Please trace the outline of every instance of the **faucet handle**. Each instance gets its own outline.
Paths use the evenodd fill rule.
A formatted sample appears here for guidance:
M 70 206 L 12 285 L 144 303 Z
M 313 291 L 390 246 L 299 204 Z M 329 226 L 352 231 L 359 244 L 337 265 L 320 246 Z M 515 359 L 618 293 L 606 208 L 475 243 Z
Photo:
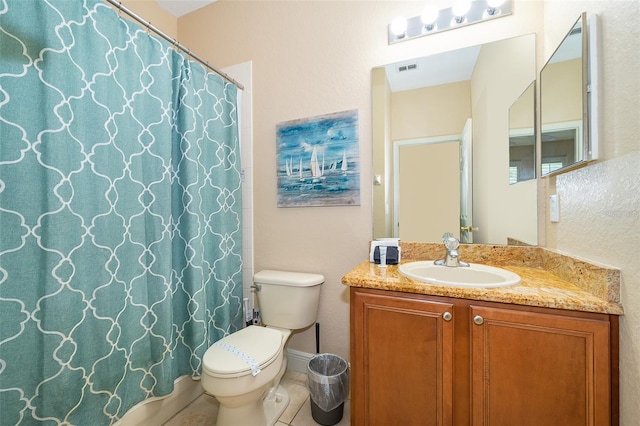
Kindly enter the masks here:
M 443 235 L 442 239 L 445 246 L 448 250 L 455 250 L 458 248 L 459 244 L 459 239 L 455 238 L 453 234 L 449 232 L 448 232 L 444 234 Z

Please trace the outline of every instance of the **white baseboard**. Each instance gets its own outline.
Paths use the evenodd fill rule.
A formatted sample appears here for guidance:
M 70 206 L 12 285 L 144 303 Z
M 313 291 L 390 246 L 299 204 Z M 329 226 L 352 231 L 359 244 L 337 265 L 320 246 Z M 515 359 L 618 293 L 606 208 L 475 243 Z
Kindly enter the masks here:
M 128 411 L 119 421 L 115 423 L 115 426 L 131 426 L 160 425 L 164 423 L 201 395 L 204 391 L 199 380 L 195 380 L 188 376 L 182 376 L 174 381 L 174 391 L 165 397 L 159 398 L 152 398 L 141 402 Z
M 287 349 L 288 356 L 288 360 L 287 369 L 290 370 L 307 374 L 307 366 L 309 361 L 315 354 L 308 353 L 291 349 Z

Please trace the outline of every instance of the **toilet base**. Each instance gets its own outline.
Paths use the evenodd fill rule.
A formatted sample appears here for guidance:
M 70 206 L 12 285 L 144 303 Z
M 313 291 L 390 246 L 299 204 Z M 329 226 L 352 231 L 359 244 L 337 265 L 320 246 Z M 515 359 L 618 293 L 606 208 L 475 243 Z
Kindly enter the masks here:
M 262 401 L 258 401 L 254 404 L 236 408 L 220 406 L 216 425 L 220 426 L 235 426 L 239 425 L 252 426 L 274 426 L 291 401 L 288 392 L 280 384 L 275 391 L 268 394 Z
M 283 386 L 279 385 L 276 390 L 274 395 L 267 395 L 263 402 L 263 405 L 267 421 L 266 426 L 274 426 L 289 404 L 290 400 L 289 394 Z

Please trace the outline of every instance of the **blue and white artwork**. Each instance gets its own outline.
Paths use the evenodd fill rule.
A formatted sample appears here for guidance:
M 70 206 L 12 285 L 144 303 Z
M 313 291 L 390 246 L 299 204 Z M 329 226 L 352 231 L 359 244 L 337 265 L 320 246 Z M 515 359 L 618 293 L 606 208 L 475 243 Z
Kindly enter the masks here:
M 284 122 L 277 125 L 277 165 L 278 207 L 324 206 L 335 205 L 360 205 L 360 173 L 358 123 L 358 110 L 351 110 L 336 113 Z

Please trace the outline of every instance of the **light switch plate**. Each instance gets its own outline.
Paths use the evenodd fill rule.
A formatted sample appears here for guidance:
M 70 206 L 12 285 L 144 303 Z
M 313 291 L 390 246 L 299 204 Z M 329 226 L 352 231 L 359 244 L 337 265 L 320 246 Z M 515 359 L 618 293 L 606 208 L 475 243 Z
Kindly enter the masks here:
M 557 193 L 549 196 L 549 214 L 550 222 L 556 223 L 559 222 L 559 201 Z

